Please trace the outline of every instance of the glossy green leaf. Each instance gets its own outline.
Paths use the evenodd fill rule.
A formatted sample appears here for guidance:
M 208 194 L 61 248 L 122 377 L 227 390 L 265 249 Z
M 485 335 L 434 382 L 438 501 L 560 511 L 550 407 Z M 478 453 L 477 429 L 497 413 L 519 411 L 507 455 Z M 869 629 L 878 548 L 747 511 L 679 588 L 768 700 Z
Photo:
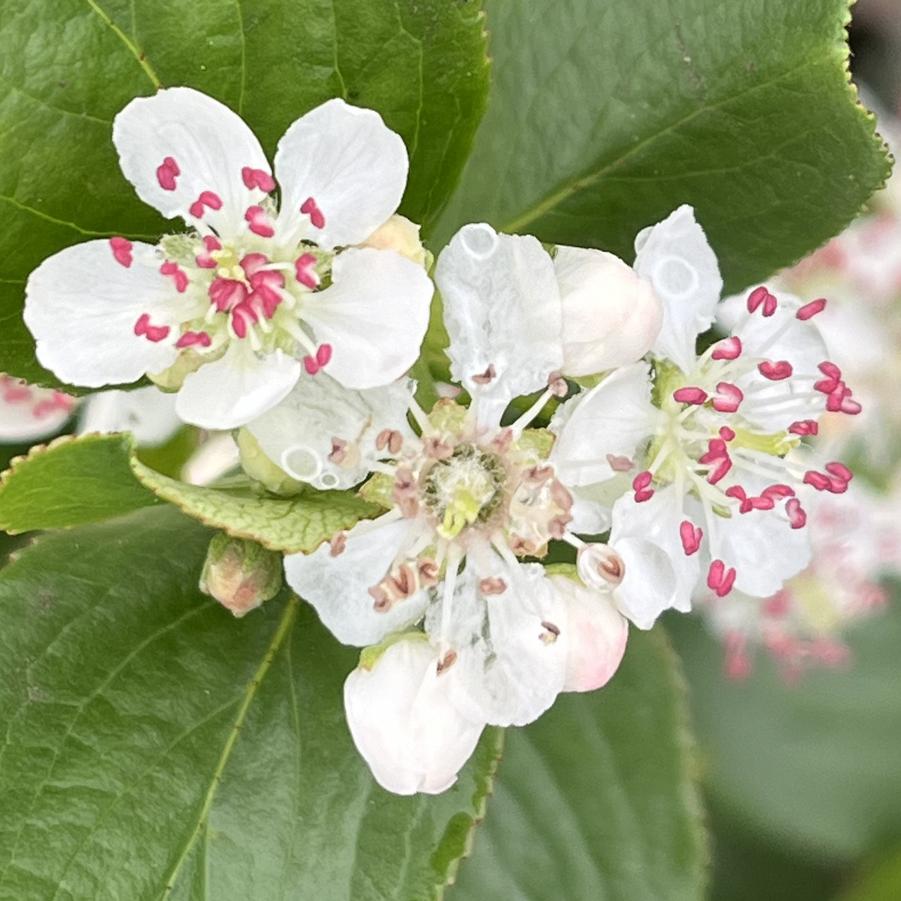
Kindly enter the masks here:
M 341 530 L 350 529 L 358 520 L 377 516 L 383 509 L 360 498 L 352 492 L 310 490 L 289 499 L 269 497 L 245 485 L 233 488 L 210 488 L 188 485 L 160 474 L 133 460 L 133 470 L 142 483 L 159 497 L 175 505 L 190 516 L 239 538 L 251 539 L 272 550 L 291 552 L 310 552 Z
M 788 852 L 801 852 L 818 861 L 849 861 L 901 835 L 901 768 L 898 764 L 898 750 L 901 745 L 901 695 L 898 676 L 898 648 L 901 644 L 901 594 L 898 590 L 886 614 L 860 624 L 847 636 L 854 662 L 845 670 L 812 670 L 796 685 L 784 685 L 774 665 L 760 654 L 751 677 L 743 682 L 729 682 L 722 674 L 722 647 L 696 622 L 676 616 L 670 626 L 683 660 L 690 687 L 694 721 L 705 764 L 706 785 L 723 817 L 735 820 Z
M 889 172 L 889 160 L 848 79 L 845 27 L 849 17 L 848 0 L 487 0 L 493 83 L 489 106 L 459 188 L 440 223 L 438 245 L 464 222 L 485 220 L 504 231 L 533 233 L 544 241 L 605 248 L 632 260 L 635 234 L 683 203 L 693 204 L 716 249 L 728 282 L 735 290 L 797 259 L 845 227 Z
M 132 438 L 124 434 L 59 438 L 47 446 L 36 446 L 25 456 L 14 459 L 10 469 L 0 477 L 0 530 L 16 533 L 41 529 L 63 528 L 104 520 L 160 502 L 134 478 L 129 463 L 133 450 Z
M 397 798 L 376 787 L 351 743 L 342 714 L 341 686 L 357 655 L 332 641 L 308 606 L 282 596 L 238 621 L 195 588 L 210 532 L 168 508 L 140 512 L 127 519 L 41 538 L 0 573 L 0 718 L 6 734 L 0 753 L 0 896 L 18 901 L 160 899 L 374 901 L 436 898 L 467 844 L 476 818 L 481 814 L 498 751 L 498 733 L 489 732 L 455 788 L 440 797 Z
M 686 721 L 684 689 L 674 656 L 660 631 L 645 634 L 633 629 L 623 664 L 611 683 L 598 693 L 560 696 L 552 709 L 525 729 L 508 730 L 503 760 L 499 766 L 489 818 L 480 826 L 473 857 L 462 864 L 457 885 L 448 892 L 448 901 L 665 901 L 700 901 L 704 896 L 706 849 Z
M 39 3 L 0 3 L 0 59 L 4 60 L 0 97 L 0 204 L 4 224 L 0 240 L 0 369 L 34 381 L 52 382 L 33 359 L 33 344 L 20 318 L 25 277 L 43 258 L 69 244 L 114 233 L 155 238 L 166 226 L 155 212 L 142 204 L 121 175 L 111 141 L 112 117 L 134 96 L 151 94 L 158 86 L 189 85 L 213 95 L 243 115 L 271 154 L 285 128 L 309 108 L 338 95 L 357 105 L 377 109 L 407 143 L 412 168 L 401 212 L 428 225 L 443 206 L 459 175 L 484 107 L 488 84 L 484 29 L 479 0 L 259 0 L 255 3 L 165 0 L 43 0 Z

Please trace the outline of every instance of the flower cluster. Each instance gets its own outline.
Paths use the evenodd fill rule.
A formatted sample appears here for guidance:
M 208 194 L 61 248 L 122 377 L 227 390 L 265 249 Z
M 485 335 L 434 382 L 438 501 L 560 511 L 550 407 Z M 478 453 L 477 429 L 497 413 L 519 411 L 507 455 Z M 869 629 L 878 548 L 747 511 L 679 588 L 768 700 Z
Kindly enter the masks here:
M 453 783 L 486 725 L 521 725 L 536 719 L 562 691 L 596 690 L 612 677 L 626 649 L 628 621 L 647 629 L 665 609 L 688 610 L 699 584 L 719 598 L 771 595 L 807 564 L 811 496 L 846 492 L 852 473 L 840 460 L 818 460 L 806 444 L 826 409 L 853 415 L 861 409 L 839 367 L 829 358 L 816 324 L 825 300 L 801 301 L 763 286 L 722 304 L 718 262 L 689 206 L 638 235 L 634 266 L 600 250 L 544 246 L 533 237 L 499 234 L 485 223 L 464 226 L 439 255 L 433 275 L 443 303 L 453 394 L 424 411 L 408 374 L 425 335 L 433 289 L 417 227 L 396 214 L 407 176 L 406 148 L 376 113 L 331 100 L 290 125 L 270 166 L 255 137 L 232 111 L 195 91 L 175 87 L 129 104 L 115 120 L 113 135 L 124 173 L 146 202 L 189 227 L 150 246 L 121 236 L 71 247 L 46 260 L 28 280 L 25 316 L 42 363 L 64 380 L 91 387 L 149 378 L 175 395 L 179 417 L 204 428 L 233 429 L 246 474 L 274 493 L 356 488 L 385 512 L 333 537 L 311 553 L 285 556 L 285 578 L 341 642 L 363 648 L 360 664 L 345 682 L 345 708 L 354 740 L 380 783 L 396 793 L 441 792 Z M 228 545 L 209 566 L 203 581 L 237 615 L 273 594 L 272 560 L 248 582 L 253 549 Z M 732 316 L 731 334 L 699 350 L 698 335 Z M 554 544 L 572 554 L 577 565 L 544 566 Z

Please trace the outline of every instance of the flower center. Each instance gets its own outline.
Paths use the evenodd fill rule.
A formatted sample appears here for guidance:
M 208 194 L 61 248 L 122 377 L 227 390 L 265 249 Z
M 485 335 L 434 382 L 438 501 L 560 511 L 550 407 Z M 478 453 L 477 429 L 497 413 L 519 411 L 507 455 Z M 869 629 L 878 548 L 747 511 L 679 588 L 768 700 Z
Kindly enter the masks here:
M 169 281 L 178 299 L 176 305 L 177 325 L 158 322 L 146 312 L 135 323 L 134 333 L 154 342 L 175 338 L 175 347 L 191 354 L 191 363 L 199 365 L 220 358 L 232 341 L 246 342 L 255 353 L 267 354 L 279 349 L 292 357 L 302 358 L 307 372 L 315 374 L 332 358 L 330 345 L 317 345 L 311 329 L 304 323 L 303 307 L 330 273 L 333 254 L 306 242 L 288 246 L 273 240 L 274 230 L 260 224 L 272 212 L 260 207 L 250 231 L 230 241 L 213 234 L 186 233 L 163 236 L 157 247 L 160 275 Z M 124 239 L 114 238 L 110 243 L 113 254 L 124 267 L 132 264 L 132 245 Z M 159 374 L 158 381 L 168 386 L 169 371 Z M 172 370 L 182 371 L 185 364 L 176 363 Z
M 450 540 L 458 536 L 465 528 L 488 521 L 499 506 L 503 498 L 503 487 L 506 480 L 506 471 L 500 457 L 470 444 L 461 444 L 455 448 L 449 458 L 436 460 L 425 474 L 421 484 L 422 503 L 438 520 L 437 532 L 442 537 Z

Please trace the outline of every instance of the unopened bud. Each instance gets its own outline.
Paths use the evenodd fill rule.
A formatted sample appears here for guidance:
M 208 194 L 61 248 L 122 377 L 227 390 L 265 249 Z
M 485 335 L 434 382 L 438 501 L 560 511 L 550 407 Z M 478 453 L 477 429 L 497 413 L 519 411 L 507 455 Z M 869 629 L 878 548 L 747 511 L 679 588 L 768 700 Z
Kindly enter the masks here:
M 592 691 L 605 685 L 616 671 L 624 655 L 628 636 L 628 623 L 605 593 L 585 586 L 578 581 L 565 575 L 550 575 L 551 580 L 566 605 L 569 641 L 567 648 L 565 691 Z
M 361 656 L 361 665 L 348 676 L 343 690 L 348 724 L 355 743 L 379 783 L 390 792 L 407 795 L 419 792 L 433 794 L 443 792 L 455 782 L 459 771 L 473 751 L 484 725 L 465 718 L 450 701 L 452 681 L 459 676 L 455 653 L 451 651 L 441 657 L 424 636 L 416 633 L 394 637 L 377 648 L 366 649 Z
M 651 285 L 615 255 L 596 250 L 560 246 L 553 261 L 560 289 L 563 312 L 564 375 L 575 377 L 591 375 L 635 362 L 650 350 L 661 328 L 663 308 Z
M 200 582 L 200 590 L 218 601 L 237 617 L 241 617 L 276 595 L 282 586 L 281 554 L 264 548 L 255 542 L 231 537 L 219 532 L 210 543 Z
M 429 262 L 429 254 L 423 246 L 419 237 L 420 227 L 402 215 L 393 215 L 368 238 L 361 246 L 385 250 L 392 250 L 406 257 L 412 261 L 426 268 Z

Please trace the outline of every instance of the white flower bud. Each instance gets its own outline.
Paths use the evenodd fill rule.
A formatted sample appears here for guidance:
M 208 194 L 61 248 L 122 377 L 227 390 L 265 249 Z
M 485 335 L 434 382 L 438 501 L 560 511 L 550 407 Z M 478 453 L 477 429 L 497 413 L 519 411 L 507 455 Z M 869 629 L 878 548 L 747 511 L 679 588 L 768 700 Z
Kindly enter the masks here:
M 458 772 L 472 754 L 484 725 L 472 722 L 461 715 L 449 701 L 448 680 L 455 677 L 452 662 L 438 674 L 439 655 L 424 636 L 415 635 L 396 640 L 372 662 L 366 660 L 366 651 L 359 667 L 348 676 L 344 689 L 346 716 L 355 744 L 381 786 L 395 794 L 409 795 L 419 792 L 435 794 L 445 791 L 456 781 Z
M 637 275 L 634 270 L 613 254 L 595 250 L 562 246 L 557 248 L 554 264 L 560 291 L 563 311 L 564 375 L 578 377 L 596 374 L 635 362 L 648 352 L 658 335 L 662 322 L 662 305 L 648 282 Z
M 617 670 L 624 655 L 628 636 L 628 623 L 606 595 L 564 575 L 550 575 L 551 580 L 566 605 L 568 621 L 568 639 L 566 675 L 563 691 L 592 691 L 606 684 Z
M 429 254 L 423 246 L 419 237 L 420 226 L 403 216 L 395 214 L 376 230 L 361 246 L 385 250 L 392 250 L 406 257 L 412 261 L 427 268 Z

